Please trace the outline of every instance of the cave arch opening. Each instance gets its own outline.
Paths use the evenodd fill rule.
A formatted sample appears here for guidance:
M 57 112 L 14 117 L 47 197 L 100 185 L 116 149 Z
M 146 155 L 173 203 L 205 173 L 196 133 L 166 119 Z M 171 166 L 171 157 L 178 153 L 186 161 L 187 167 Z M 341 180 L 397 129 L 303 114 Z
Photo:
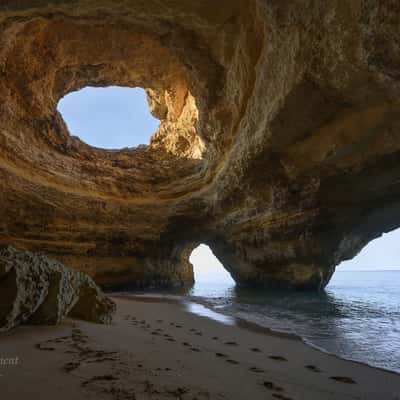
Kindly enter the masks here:
M 197 246 L 191 253 L 189 260 L 193 266 L 195 285 L 211 286 L 213 285 L 234 286 L 235 282 L 230 274 L 214 254 L 209 246 L 202 243 Z
M 371 241 L 354 257 L 352 259 L 341 262 L 337 267 L 339 271 L 355 271 L 400 270 L 400 249 L 398 245 L 400 241 L 400 227 L 387 233 L 384 233 L 379 237 Z
M 110 150 L 136 147 L 141 144 L 148 145 L 153 134 L 157 131 L 160 121 L 151 114 L 147 100 L 147 95 L 144 89 L 137 87 L 112 86 L 98 87 L 87 86 L 79 90 L 71 92 L 59 100 L 57 107 L 65 122 L 71 134 L 78 137 L 87 144 L 93 147 Z

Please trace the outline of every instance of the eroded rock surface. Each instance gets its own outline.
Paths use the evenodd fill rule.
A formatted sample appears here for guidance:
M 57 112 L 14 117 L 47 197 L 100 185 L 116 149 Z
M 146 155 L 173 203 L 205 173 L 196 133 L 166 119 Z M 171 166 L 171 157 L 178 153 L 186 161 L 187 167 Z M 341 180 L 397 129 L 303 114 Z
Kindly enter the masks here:
M 0 5 L 0 241 L 22 248 L 44 252 L 74 268 L 89 273 L 99 284 L 113 286 L 146 286 L 177 285 L 193 281 L 193 273 L 188 258 L 196 244 L 207 243 L 238 283 L 316 289 L 326 286 L 338 262 L 352 257 L 370 240 L 400 225 L 400 46 L 400 6 L 395 0 L 323 1 L 204 0 L 200 1 L 166 0 L 127 1 L 93 0 L 12 0 Z M 118 85 L 143 87 L 147 91 L 150 109 L 162 121 L 149 146 L 113 151 L 92 148 L 70 134 L 56 108 L 58 100 L 67 93 L 87 85 L 97 86 Z
M 25 251 L 19 251 L 10 246 L 0 249 L 0 331 L 6 331 L 16 326 L 24 323 L 35 324 L 47 324 L 51 325 L 60 323 L 64 317 L 69 316 L 94 322 L 105 323 L 110 323 L 115 309 L 115 304 L 103 294 L 90 277 L 81 272 L 73 271 L 67 268 L 60 263 L 41 254 L 36 254 Z

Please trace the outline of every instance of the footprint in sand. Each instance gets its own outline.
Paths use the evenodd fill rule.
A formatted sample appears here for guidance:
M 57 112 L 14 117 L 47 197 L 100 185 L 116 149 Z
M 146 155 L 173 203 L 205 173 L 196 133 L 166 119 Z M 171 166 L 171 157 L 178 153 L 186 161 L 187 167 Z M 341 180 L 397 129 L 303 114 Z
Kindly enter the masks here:
M 224 343 L 227 345 L 234 346 L 238 346 L 238 344 L 236 342 L 232 341 L 228 341 Z
M 40 350 L 49 351 L 53 351 L 56 349 L 53 347 L 45 346 L 40 343 L 38 343 L 35 345 L 35 349 L 36 348 Z
M 284 395 L 278 394 L 272 394 L 273 397 L 280 400 L 293 400 L 293 399 Z
M 333 376 L 329 378 L 339 382 L 344 383 L 350 384 L 354 384 L 356 383 L 352 378 L 340 376 Z
M 110 357 L 102 357 L 104 358 L 99 358 L 92 360 L 88 360 L 87 363 L 100 363 L 108 361 L 118 361 L 114 358 Z
M 157 369 L 156 367 L 156 371 L 168 371 L 166 372 L 171 371 L 171 368 L 165 367 L 167 368 L 162 368 L 158 367 Z
M 66 372 L 71 372 L 76 369 L 80 366 L 80 363 L 78 362 L 70 362 L 66 364 L 61 368 Z
M 259 373 L 263 373 L 266 372 L 262 369 L 258 367 L 253 367 L 255 366 L 251 367 L 248 369 L 252 372 Z
M 235 360 L 231 359 L 226 359 L 226 362 L 237 365 L 239 364 L 239 362 Z
M 144 382 L 145 387 L 144 390 L 145 392 L 150 394 L 152 395 L 156 394 L 160 394 L 160 391 L 156 390 L 158 389 L 155 389 L 153 384 L 147 380 L 145 381 Z M 131 399 L 135 400 L 136 398 L 136 396 L 135 396 Z
M 305 368 L 309 369 L 310 371 L 317 372 L 317 373 L 322 372 L 319 368 L 313 365 L 305 365 Z
M 273 355 L 270 355 L 269 358 L 276 361 L 288 361 L 285 357 Z
M 263 384 L 264 387 L 270 390 L 277 391 L 283 391 L 283 388 L 279 386 L 278 387 L 275 383 L 268 381 L 264 381 Z
M 87 380 L 82 383 L 82 386 L 86 386 L 88 384 L 98 381 L 114 381 L 118 380 L 118 378 L 112 375 L 108 374 L 108 375 L 95 376 Z
M 63 342 L 69 340 L 70 338 L 70 336 L 61 336 L 63 337 L 58 337 L 55 341 L 59 342 Z
M 173 390 L 168 390 L 167 393 L 172 395 L 179 399 L 185 394 L 189 392 L 189 389 L 182 387 L 178 387 L 177 389 Z

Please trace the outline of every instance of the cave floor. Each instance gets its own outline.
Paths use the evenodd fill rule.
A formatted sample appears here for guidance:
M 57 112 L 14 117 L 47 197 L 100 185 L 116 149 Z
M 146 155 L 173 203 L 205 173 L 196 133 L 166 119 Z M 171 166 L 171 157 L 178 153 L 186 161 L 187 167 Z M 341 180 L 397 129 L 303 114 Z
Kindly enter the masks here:
M 0 385 L 2 398 L 25 399 L 34 395 L 43 400 L 52 399 L 180 399 L 184 400 L 221 399 L 308 399 L 400 399 L 400 379 L 399 375 L 341 359 L 318 351 L 293 338 L 270 335 L 238 326 L 229 325 L 190 313 L 179 303 L 157 299 L 150 301 L 143 299 L 126 299 L 117 297 L 117 315 L 112 325 L 99 325 L 69 319 L 60 326 L 52 327 L 24 326 L 0 337 L 0 354 L 2 362 L 0 366 Z M 3 365 L 13 359 L 14 365 Z

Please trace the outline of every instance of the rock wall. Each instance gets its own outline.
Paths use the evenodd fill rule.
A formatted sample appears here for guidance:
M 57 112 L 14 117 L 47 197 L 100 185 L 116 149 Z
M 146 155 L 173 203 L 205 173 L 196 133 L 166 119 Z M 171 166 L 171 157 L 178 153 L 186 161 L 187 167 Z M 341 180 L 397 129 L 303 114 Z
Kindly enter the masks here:
M 176 285 L 193 281 L 193 273 L 188 258 L 196 244 L 207 243 L 238 283 L 316 289 L 326 286 L 338 262 L 353 257 L 368 241 L 400 225 L 400 151 L 400 45 L 400 6 L 396 0 L 271 1 L 259 0 L 181 1 L 40 0 L 8 1 L 0 7 L 0 241 L 35 251 L 40 250 L 77 269 L 88 273 L 100 284 L 114 287 Z M 162 121 L 149 146 L 112 151 L 92 148 L 70 134 L 55 107 L 64 94 L 88 85 L 95 86 L 117 85 L 142 87 L 147 91 L 150 109 Z
M 63 318 L 67 316 L 99 323 L 110 323 L 115 309 L 115 303 L 103 295 L 92 279 L 83 273 L 70 270 L 57 261 L 50 259 L 43 255 L 20 251 L 9 246 L 0 250 L 0 332 L 5 331 L 24 323 L 53 325 L 60 323 Z

